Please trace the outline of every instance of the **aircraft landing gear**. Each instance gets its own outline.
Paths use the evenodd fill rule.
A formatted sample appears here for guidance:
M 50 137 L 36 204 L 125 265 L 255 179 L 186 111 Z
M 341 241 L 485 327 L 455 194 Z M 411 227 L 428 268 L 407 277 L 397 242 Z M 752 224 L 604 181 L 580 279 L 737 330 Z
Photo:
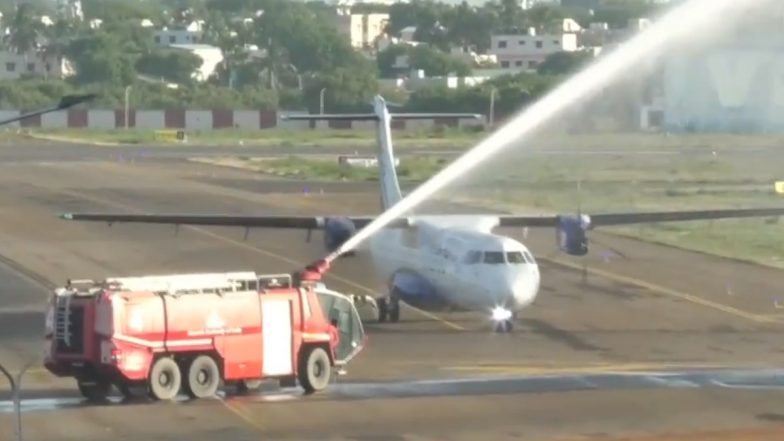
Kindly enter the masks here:
M 399 321 L 400 305 L 399 299 L 393 295 L 388 298 L 382 298 L 377 300 L 378 308 L 379 322 L 386 322 L 388 318 L 390 322 L 396 323 Z
M 494 326 L 494 331 L 497 333 L 511 333 L 513 329 L 513 320 L 511 319 L 505 320 L 497 321 Z
M 510 318 L 503 320 L 499 320 L 495 322 L 494 327 L 494 331 L 497 333 L 510 333 L 513 331 L 514 323 L 517 318 L 517 313 L 513 312 Z

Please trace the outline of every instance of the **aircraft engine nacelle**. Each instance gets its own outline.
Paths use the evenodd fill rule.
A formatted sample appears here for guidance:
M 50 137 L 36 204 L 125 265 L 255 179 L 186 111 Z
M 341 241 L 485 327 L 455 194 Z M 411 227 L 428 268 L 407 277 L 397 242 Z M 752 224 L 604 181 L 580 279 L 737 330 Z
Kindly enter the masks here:
M 334 251 L 354 235 L 356 231 L 356 227 L 350 219 L 346 218 L 326 218 L 324 226 L 324 245 L 326 250 L 330 253 Z
M 585 215 L 566 215 L 564 216 L 559 216 L 556 229 L 558 246 L 560 250 L 570 255 L 579 256 L 585 256 L 588 252 L 588 247 L 587 232 L 591 227 L 591 221 L 589 216 Z

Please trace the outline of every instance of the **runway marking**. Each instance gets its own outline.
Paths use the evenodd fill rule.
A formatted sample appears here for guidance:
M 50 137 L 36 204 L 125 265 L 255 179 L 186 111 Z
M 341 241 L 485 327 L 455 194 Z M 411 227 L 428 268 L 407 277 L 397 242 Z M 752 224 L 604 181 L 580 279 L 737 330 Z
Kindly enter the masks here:
M 497 373 L 537 376 L 552 375 L 575 374 L 604 373 L 621 373 L 680 370 L 689 369 L 709 369 L 738 368 L 737 364 L 705 363 L 629 363 L 617 364 L 610 363 L 606 364 L 564 366 L 525 366 L 503 365 L 448 366 L 442 369 L 453 371 L 464 372 Z
M 620 282 L 634 285 L 664 294 L 701 306 L 724 312 L 739 317 L 759 323 L 765 323 L 770 324 L 781 323 L 780 320 L 773 319 L 767 316 L 756 314 L 738 309 L 727 305 L 711 301 L 704 298 L 666 287 L 661 286 L 632 277 L 624 276 L 598 269 L 587 267 L 586 271 L 595 275 L 603 277 Z M 582 271 L 583 266 L 559 259 L 539 257 L 540 260 Z
M 265 429 L 264 425 L 254 419 L 254 415 L 250 413 L 246 406 L 241 405 L 243 404 L 231 402 L 220 399 L 221 404 L 227 409 L 234 414 L 254 428 L 259 431 L 264 431 Z
M 218 234 L 209 231 L 199 227 L 186 225 L 182 227 L 210 237 L 216 240 L 232 245 L 240 247 L 259 254 L 286 262 L 303 268 L 306 264 L 289 258 L 285 256 Z M 104 205 L 111 206 L 137 213 L 138 214 L 150 214 L 149 212 L 121 203 L 113 201 L 109 201 L 102 198 L 70 190 L 46 188 L 46 190 L 53 192 L 93 201 Z M 404 303 L 402 305 L 419 314 L 426 317 L 439 322 L 452 329 L 464 331 L 466 328 L 432 313 L 420 309 Z M 342 282 L 372 295 L 376 292 L 370 288 L 347 279 L 333 274 L 328 274 L 326 277 Z

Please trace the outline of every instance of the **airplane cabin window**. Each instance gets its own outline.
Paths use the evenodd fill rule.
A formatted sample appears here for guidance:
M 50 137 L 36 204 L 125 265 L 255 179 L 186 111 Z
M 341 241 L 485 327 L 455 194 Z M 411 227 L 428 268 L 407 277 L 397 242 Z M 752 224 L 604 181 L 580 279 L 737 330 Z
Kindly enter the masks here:
M 503 252 L 488 252 L 490 251 L 484 253 L 484 263 L 491 264 L 501 264 L 505 263 L 505 257 Z
M 526 260 L 521 252 L 517 251 L 513 252 L 507 252 L 506 257 L 507 257 L 507 261 L 512 264 L 521 264 L 526 263 Z

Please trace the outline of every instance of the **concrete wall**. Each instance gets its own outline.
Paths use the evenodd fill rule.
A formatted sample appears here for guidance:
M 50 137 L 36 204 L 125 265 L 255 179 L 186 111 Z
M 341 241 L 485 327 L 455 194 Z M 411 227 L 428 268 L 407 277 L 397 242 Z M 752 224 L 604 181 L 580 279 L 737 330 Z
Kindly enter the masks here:
M 129 128 L 157 130 L 162 129 L 181 129 L 197 131 L 232 128 L 251 130 L 275 128 L 296 129 L 305 129 L 312 125 L 305 121 L 282 121 L 278 112 L 270 111 L 238 110 L 219 110 L 173 109 L 171 110 L 130 110 L 128 121 Z M 90 109 L 70 109 L 66 111 L 55 112 L 16 123 L 11 127 L 56 128 L 119 129 L 125 127 L 124 110 Z M 393 129 L 423 129 L 438 125 L 457 126 L 472 126 L 484 124 L 484 120 L 464 119 L 452 119 L 447 121 L 443 120 L 427 120 L 393 121 Z M 345 129 L 372 129 L 375 124 L 364 121 L 319 122 L 317 127 L 327 127 Z M 0 110 L 0 118 L 8 118 L 18 116 L 21 112 L 17 110 Z M 285 112 L 289 114 L 301 112 Z

